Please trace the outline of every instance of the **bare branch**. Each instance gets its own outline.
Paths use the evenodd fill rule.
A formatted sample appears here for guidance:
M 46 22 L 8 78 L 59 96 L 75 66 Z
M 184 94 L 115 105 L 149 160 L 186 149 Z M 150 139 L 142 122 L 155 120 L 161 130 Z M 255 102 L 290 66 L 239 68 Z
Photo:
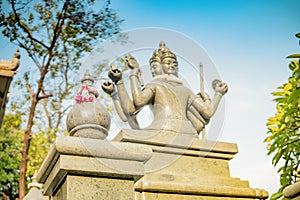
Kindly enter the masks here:
M 39 100 L 45 99 L 53 96 L 53 94 L 51 93 L 47 94 L 42 95 L 44 96 L 39 96 L 38 99 Z
M 65 17 L 64 17 L 66 13 L 68 4 L 68 1 L 66 1 L 66 3 L 65 1 L 59 17 L 55 28 L 53 34 L 54 32 L 53 38 L 51 44 L 52 45 L 48 48 L 52 50 L 54 47 L 59 36 L 61 31 L 61 27 L 62 27 L 64 23 Z
M 28 84 L 26 84 L 26 88 L 28 92 L 29 92 L 32 97 L 36 96 L 35 95 L 32 90 L 30 85 Z
M 40 69 L 41 67 L 40 63 L 39 63 L 37 58 L 36 57 L 27 46 L 25 46 L 18 38 L 17 41 L 20 47 L 26 50 L 26 51 L 29 55 L 30 59 L 31 57 L 36 66 Z
M 22 10 L 28 5 L 32 2 L 30 1 L 23 3 L 22 1 L 22 7 L 20 7 L 17 9 L 15 10 L 17 11 Z
M 32 36 L 32 35 L 28 29 L 21 23 L 21 19 L 20 19 L 16 9 L 15 6 L 15 0 L 11 0 L 12 8 L 13 12 L 15 16 L 15 18 L 20 28 L 26 33 L 27 33 L 28 37 L 32 40 L 38 43 L 47 49 L 49 49 L 49 47 L 39 40 Z
M 47 104 L 48 100 L 47 102 L 48 99 L 46 98 L 42 100 L 42 103 L 45 113 L 48 123 L 48 126 L 51 130 L 52 126 L 51 119 L 47 108 Z
M 59 127 L 62 116 L 61 110 L 62 104 L 62 102 L 61 97 L 58 103 L 58 109 L 57 107 L 58 112 L 56 113 L 58 113 L 57 120 L 55 127 L 57 129 Z
M 64 114 L 73 106 L 71 105 L 70 105 L 66 107 L 61 113 Z

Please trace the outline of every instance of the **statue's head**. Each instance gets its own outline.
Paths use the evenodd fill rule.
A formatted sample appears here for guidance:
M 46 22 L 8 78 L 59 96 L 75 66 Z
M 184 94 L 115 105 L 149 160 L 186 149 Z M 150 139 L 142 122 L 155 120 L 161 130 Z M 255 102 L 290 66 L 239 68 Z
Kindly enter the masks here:
M 167 74 L 172 75 L 178 76 L 178 64 L 176 56 L 168 47 L 167 48 L 164 42 L 160 42 L 159 47 L 159 49 L 154 51 L 153 54 L 153 55 L 150 60 L 150 65 L 153 77 L 157 75 Z
M 89 70 L 86 70 L 86 71 L 82 79 L 81 78 L 81 83 L 84 85 L 92 86 L 94 84 L 94 80 L 92 76 L 90 75 Z
M 162 68 L 165 74 L 178 76 L 178 64 L 176 55 L 168 48 L 164 45 L 162 45 L 163 43 L 161 42 L 162 48 L 161 53 L 161 62 Z
M 153 56 L 151 57 L 149 63 L 150 61 L 150 66 L 153 78 L 154 76 L 155 78 L 155 76 L 164 74 L 163 69 L 162 71 L 161 60 L 159 54 L 159 53 L 156 49 L 153 53 Z

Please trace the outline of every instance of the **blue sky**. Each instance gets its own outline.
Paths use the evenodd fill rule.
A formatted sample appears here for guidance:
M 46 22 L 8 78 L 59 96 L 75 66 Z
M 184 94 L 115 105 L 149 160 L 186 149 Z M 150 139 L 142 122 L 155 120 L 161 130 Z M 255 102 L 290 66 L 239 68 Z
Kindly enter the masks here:
M 300 14 L 299 9 L 300 1 L 296 0 L 196 0 L 189 1 L 175 0 L 167 0 L 163 1 L 155 0 L 150 1 L 130 0 L 125 1 L 117 0 L 112 2 L 112 7 L 118 11 L 120 17 L 125 19 L 123 30 L 145 27 L 160 27 L 178 31 L 197 41 L 207 52 L 215 64 L 224 81 L 228 82 L 229 90 L 226 99 L 226 117 L 221 140 L 237 143 L 240 151 L 231 162 L 230 160 L 231 176 L 249 180 L 251 186 L 267 189 L 271 194 L 277 190 L 279 183 L 279 177 L 271 164 L 271 157 L 266 156 L 267 151 L 263 142 L 267 131 L 265 124 L 268 118 L 275 114 L 275 105 L 272 101 L 271 92 L 286 81 L 290 74 L 288 67 L 289 60 L 284 57 L 290 54 L 299 52 L 298 41 L 294 35 L 300 31 Z
M 272 101 L 271 92 L 286 81 L 290 74 L 288 67 L 289 60 L 284 58 L 288 55 L 299 51 L 298 41 L 294 35 L 300 31 L 300 14 L 299 10 L 300 0 L 192 0 L 188 1 L 178 0 L 112 0 L 112 6 L 125 21 L 121 29 L 126 30 L 145 27 L 159 27 L 174 30 L 186 35 L 194 40 L 205 49 L 215 64 L 224 81 L 228 83 L 229 89 L 226 99 L 226 117 L 221 140 L 230 142 L 237 143 L 240 151 L 230 163 L 231 176 L 249 180 L 252 187 L 264 188 L 273 194 L 277 189 L 279 180 L 275 170 L 271 165 L 271 157 L 265 156 L 267 152 L 263 143 L 266 131 L 265 125 L 267 118 L 272 116 L 275 112 L 275 105 Z M 1 50 L 0 59 L 10 59 L 16 49 L 0 35 Z M 25 57 L 21 67 L 28 67 Z
M 143 1 L 135 0 L 124 1 L 118 0 L 112 2 L 114 8 L 118 11 L 119 15 L 125 19 L 124 29 L 129 29 L 143 26 L 146 27 L 162 27 L 176 30 L 185 34 L 193 38 L 205 48 L 212 57 L 217 57 L 226 61 L 226 64 L 233 65 L 234 60 L 243 60 L 249 63 L 254 63 L 258 59 L 262 61 L 271 61 L 275 58 L 282 59 L 293 50 L 297 50 L 297 41 L 294 35 L 299 29 L 300 23 L 299 10 L 299 1 L 280 1 L 276 0 L 268 1 L 255 0 L 251 1 L 242 0 L 238 1 L 230 0 L 217 0 L 205 1 L 201 0 L 187 1 L 172 0 L 158 1 Z M 241 65 L 240 70 L 249 70 Z M 216 64 L 224 66 L 224 62 Z M 230 58 L 227 56 L 230 51 Z

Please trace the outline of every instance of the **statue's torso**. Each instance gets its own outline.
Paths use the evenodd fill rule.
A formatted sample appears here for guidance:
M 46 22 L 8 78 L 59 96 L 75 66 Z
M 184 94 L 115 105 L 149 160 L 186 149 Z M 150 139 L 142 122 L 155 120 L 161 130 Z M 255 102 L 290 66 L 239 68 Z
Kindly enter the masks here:
M 186 112 L 189 100 L 193 94 L 189 89 L 181 84 L 175 83 L 171 83 L 164 81 L 154 81 L 149 84 L 145 87 L 151 88 L 155 93 L 151 107 L 154 115 L 154 120 L 151 124 L 147 129 L 166 129 L 175 131 L 180 132 L 194 133 L 195 131 L 191 124 L 187 118 Z

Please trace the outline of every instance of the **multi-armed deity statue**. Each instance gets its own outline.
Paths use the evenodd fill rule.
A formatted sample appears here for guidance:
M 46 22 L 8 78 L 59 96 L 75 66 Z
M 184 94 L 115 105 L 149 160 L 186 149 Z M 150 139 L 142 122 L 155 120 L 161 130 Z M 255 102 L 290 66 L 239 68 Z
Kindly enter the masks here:
M 196 94 L 186 87 L 178 77 L 178 64 L 176 55 L 161 41 L 159 49 L 155 50 L 150 60 L 150 65 L 153 79 L 144 86 L 139 65 L 135 58 L 129 55 L 125 57 L 126 63 L 131 70 L 130 75 L 131 94 L 127 92 L 121 71 L 112 63 L 108 76 L 113 81 L 102 83 L 102 89 L 111 96 L 117 111 L 121 119 L 128 122 L 132 129 L 122 129 L 111 141 L 106 140 L 110 126 L 110 115 L 97 98 L 99 94 L 97 90 L 93 85 L 94 80 L 87 71 L 76 94 L 76 101 L 69 113 L 67 119 L 67 126 L 70 136 L 58 138 L 52 148 L 41 167 L 37 180 L 45 185 L 45 194 L 58 199 L 74 200 L 79 199 L 114 199 L 147 200 L 168 199 L 172 200 L 185 199 L 209 199 L 213 200 L 226 199 L 230 200 L 237 199 L 267 199 L 268 193 L 264 190 L 250 188 L 248 181 L 241 180 L 230 176 L 228 161 L 237 153 L 237 145 L 230 143 L 219 142 L 197 137 L 197 133 L 202 132 L 215 112 L 223 95 L 227 92 L 228 88 L 224 82 L 216 80 L 211 83 L 215 93 L 212 99 L 204 92 L 202 87 L 200 93 Z M 136 117 L 145 106 L 149 106 L 155 118 L 143 131 Z
M 227 84 L 219 80 L 215 80 L 212 84 L 215 94 L 212 101 L 207 93 L 201 91 L 198 95 L 193 94 L 191 90 L 184 86 L 182 81 L 178 77 L 178 63 L 176 55 L 167 47 L 164 42 L 161 42 L 158 50 L 155 50 L 149 62 L 153 78 L 154 79 L 144 86 L 141 77 L 141 73 L 138 62 L 130 54 L 125 57 L 127 65 L 131 68 L 130 83 L 132 94 L 132 98 L 130 98 L 122 79 L 122 74 L 112 62 L 112 64 L 108 75 L 113 82 L 106 82 L 102 84 L 102 88 L 106 93 L 110 94 L 114 102 L 115 107 L 121 119 L 128 122 L 133 129 L 141 129 L 136 118 L 138 113 L 144 106 L 149 105 L 154 115 L 154 119 L 150 125 L 144 129 L 151 130 L 165 130 L 188 133 L 200 133 L 213 115 L 217 108 L 222 97 L 228 90 Z

